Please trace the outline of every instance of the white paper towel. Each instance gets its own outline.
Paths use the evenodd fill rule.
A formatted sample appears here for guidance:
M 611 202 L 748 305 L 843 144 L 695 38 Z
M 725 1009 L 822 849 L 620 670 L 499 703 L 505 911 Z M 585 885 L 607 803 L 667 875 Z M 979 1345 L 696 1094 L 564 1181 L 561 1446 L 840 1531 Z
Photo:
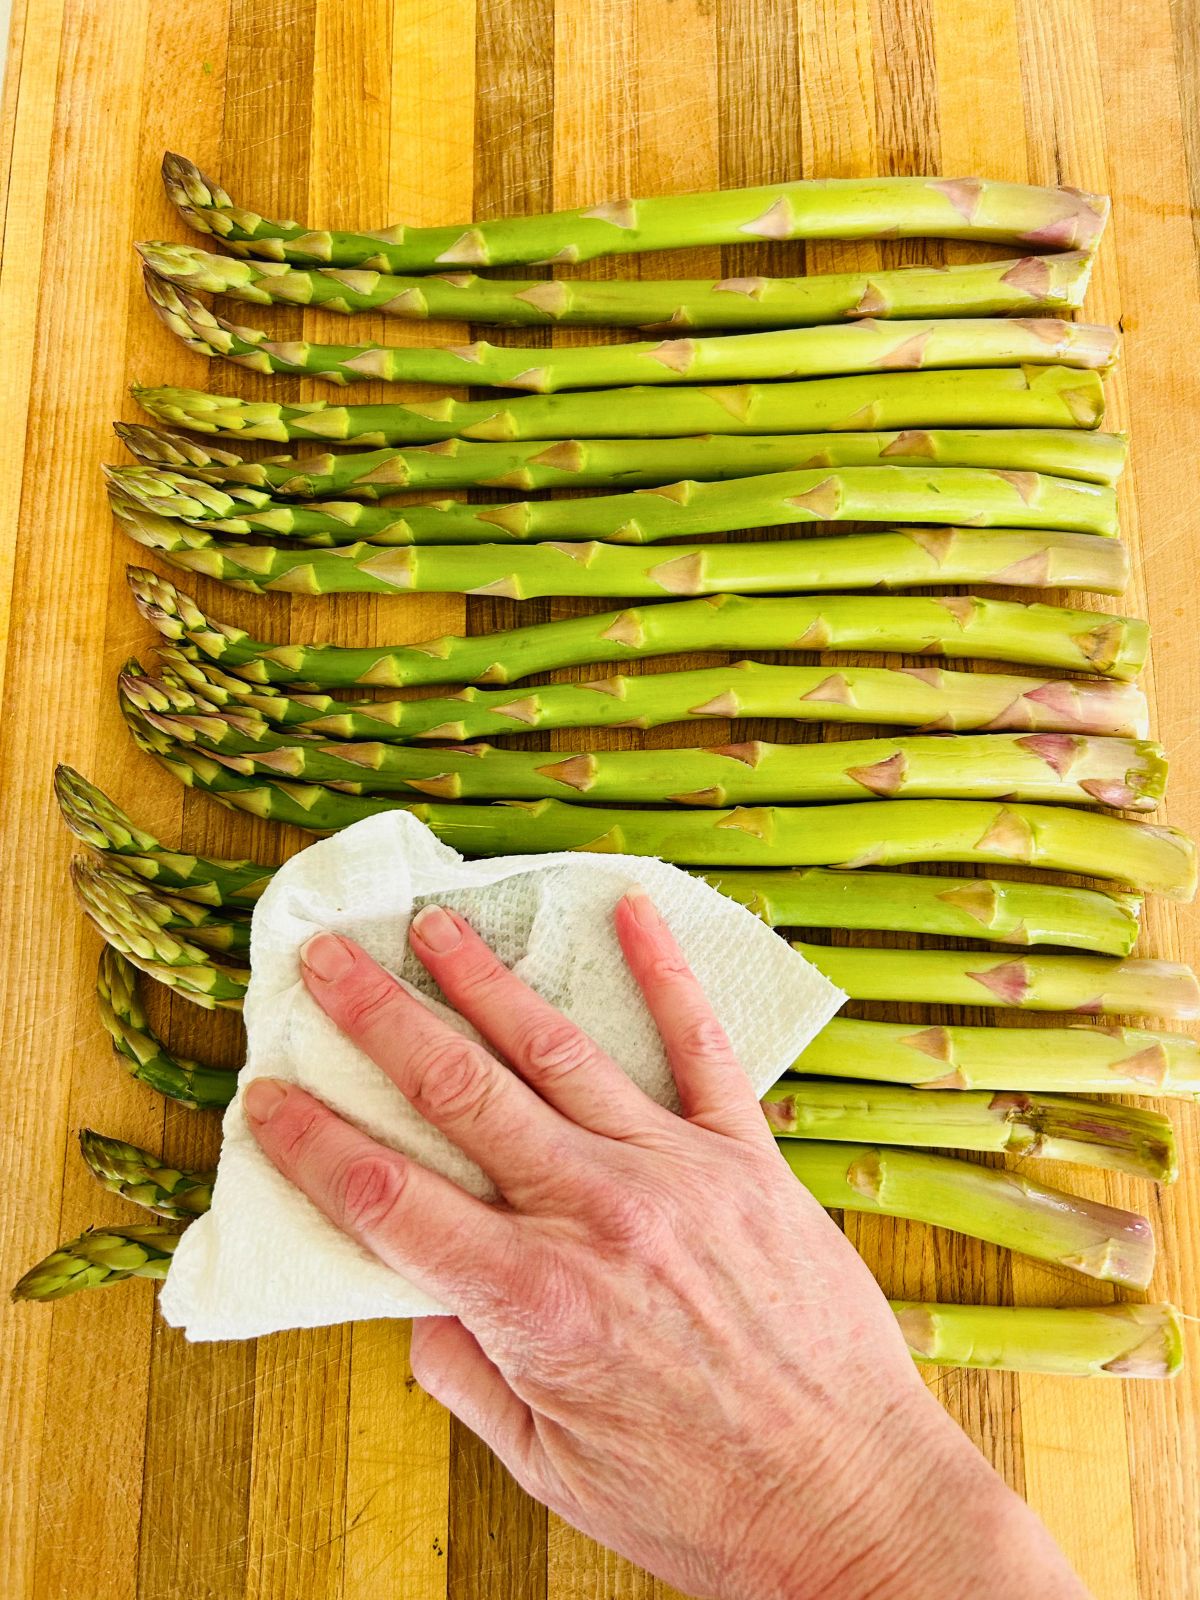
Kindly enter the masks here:
M 842 993 L 747 910 L 678 869 L 654 859 L 572 853 L 466 861 L 406 812 L 373 817 L 307 849 L 282 866 L 255 909 L 252 926 L 252 975 L 245 1010 L 249 1050 L 239 1084 L 267 1075 L 297 1082 L 374 1137 L 421 1160 L 481 1196 L 492 1192 L 482 1172 L 414 1111 L 378 1067 L 344 1038 L 310 998 L 300 979 L 299 950 L 310 936 L 323 929 L 346 933 L 466 1033 L 470 1027 L 436 999 L 436 987 L 407 947 L 407 926 L 419 905 L 432 900 L 456 908 L 523 979 L 585 1030 L 656 1099 L 672 1104 L 674 1088 L 655 1028 L 624 962 L 613 928 L 612 908 L 630 886 L 643 885 L 663 914 L 725 1026 L 736 1054 L 760 1093 L 784 1071 L 842 1003 Z M 159 1301 L 164 1315 L 194 1340 L 247 1338 L 279 1330 L 376 1317 L 424 1315 L 439 1310 L 432 1300 L 341 1234 L 263 1157 L 244 1120 L 239 1096 L 228 1110 L 212 1210 L 187 1228 Z

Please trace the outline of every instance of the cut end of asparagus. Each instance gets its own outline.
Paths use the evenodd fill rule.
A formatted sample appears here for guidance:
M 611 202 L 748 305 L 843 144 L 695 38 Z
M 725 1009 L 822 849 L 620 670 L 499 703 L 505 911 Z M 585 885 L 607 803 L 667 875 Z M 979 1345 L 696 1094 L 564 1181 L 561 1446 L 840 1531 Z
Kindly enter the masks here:
M 1182 1318 L 1173 1305 L 1118 1304 L 1089 1307 L 1026 1307 L 946 1305 L 893 1301 L 892 1306 L 911 1354 L 920 1362 L 1065 1376 L 1114 1376 L 1160 1380 L 1175 1377 L 1183 1365 Z

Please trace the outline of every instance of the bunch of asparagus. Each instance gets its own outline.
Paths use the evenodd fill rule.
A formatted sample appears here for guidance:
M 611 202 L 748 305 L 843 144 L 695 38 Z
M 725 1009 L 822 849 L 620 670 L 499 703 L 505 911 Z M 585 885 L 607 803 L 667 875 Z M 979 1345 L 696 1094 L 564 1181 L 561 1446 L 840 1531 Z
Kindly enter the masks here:
M 580 848 L 651 854 L 679 863 L 779 928 L 932 934 L 999 945 L 993 951 L 797 945 L 857 1002 L 950 1003 L 1108 1018 L 1185 1019 L 1200 1015 L 1200 987 L 1188 968 L 1133 957 L 1142 893 L 1194 894 L 1196 849 L 1181 833 L 1123 813 L 1153 811 L 1165 791 L 1166 757 L 1146 736 L 1146 625 L 1122 614 L 956 592 L 956 585 L 1119 594 L 1129 573 L 1115 512 L 1125 439 L 1099 430 L 1115 332 L 1064 319 L 1081 306 L 1108 202 L 1073 191 L 926 178 L 791 184 L 447 228 L 330 232 L 249 212 L 181 157 L 167 157 L 163 180 L 183 219 L 232 253 L 161 243 L 139 245 L 151 304 L 189 349 L 269 373 L 498 386 L 521 396 L 358 405 L 260 402 L 167 387 L 133 391 L 155 426 L 117 426 L 136 464 L 106 472 L 117 522 L 172 565 L 257 593 L 422 592 L 657 601 L 481 636 L 372 648 L 269 643 L 215 618 L 150 570 L 130 569 L 134 599 L 160 639 L 154 664 L 126 663 L 118 687 L 135 743 L 182 782 L 236 808 L 322 833 L 387 809 L 406 808 L 467 855 Z M 1079 1097 L 1105 1093 L 1197 1095 L 1200 1053 L 1192 1038 L 1106 1022 L 1044 1028 L 905 1024 L 845 1017 L 833 1021 L 763 1104 L 795 1173 L 825 1205 L 923 1219 L 1133 1288 L 1148 1282 L 1154 1239 L 1147 1219 L 932 1149 L 1050 1157 L 1162 1181 L 1175 1177 L 1174 1132 L 1162 1113 Z M 135 1077 L 184 1105 L 218 1110 L 233 1097 L 234 1075 L 174 1056 L 152 1032 L 136 991 L 138 971 L 198 1005 L 239 1010 L 248 978 L 249 911 L 274 869 L 165 849 L 79 776 L 60 768 L 57 795 L 68 825 L 102 860 L 74 865 L 77 895 L 104 939 L 97 999 L 120 1060 Z M 1042 1370 L 1166 1376 L 1180 1361 L 1179 1318 L 1168 1306 L 1032 1311 L 895 1304 L 915 1357 Z M 928 235 L 1003 243 L 1025 252 L 1003 261 L 819 277 L 660 281 L 492 280 L 473 270 L 704 243 Z M 524 349 L 475 341 L 439 348 L 278 340 L 214 314 L 196 291 L 252 302 L 514 326 L 612 326 L 658 334 L 648 342 Z M 861 725 L 853 741 L 546 752 L 480 742 L 529 732 L 758 718 Z M 85 1233 L 25 1275 L 18 1293 L 46 1299 L 127 1276 L 164 1276 L 177 1235 L 163 1228 Z M 83 1158 L 104 1185 L 177 1223 L 207 1208 L 213 1174 L 180 1172 L 133 1146 L 85 1132 Z M 806 652 L 808 661 L 628 671 L 677 651 Z M 321 442 L 321 455 L 244 458 L 213 437 Z M 959 659 L 974 670 L 849 663 L 838 658 L 864 649 Z M 507 503 L 393 503 L 398 491 L 515 491 Z M 832 522 L 870 529 L 744 541 L 738 531 Z M 1005 877 L 1016 866 L 1087 875 L 1098 887 Z M 588 682 L 521 683 L 533 675 L 593 664 L 607 671 Z M 988 877 L 892 870 L 939 862 L 985 866 Z M 608 491 L 566 501 L 523 497 L 561 488 Z

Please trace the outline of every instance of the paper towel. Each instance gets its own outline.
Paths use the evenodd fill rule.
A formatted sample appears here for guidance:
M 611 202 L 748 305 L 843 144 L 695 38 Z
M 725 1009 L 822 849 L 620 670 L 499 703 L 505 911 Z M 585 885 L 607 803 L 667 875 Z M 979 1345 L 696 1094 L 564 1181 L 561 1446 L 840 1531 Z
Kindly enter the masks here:
M 346 933 L 465 1033 L 473 1031 L 440 1001 L 432 981 L 407 948 L 407 926 L 419 906 L 431 900 L 457 909 L 523 979 L 579 1025 L 657 1100 L 672 1104 L 675 1088 L 652 1020 L 624 963 L 611 918 L 614 906 L 631 885 L 644 886 L 670 927 L 712 1002 L 757 1091 L 771 1084 L 837 1010 L 845 996 L 752 914 L 688 874 L 655 859 L 573 853 L 466 861 L 405 812 L 369 818 L 295 856 L 279 870 L 254 911 L 251 939 L 252 976 L 244 1012 L 249 1046 L 239 1085 L 263 1075 L 297 1082 L 377 1139 L 441 1171 L 480 1196 L 493 1192 L 481 1171 L 415 1112 L 380 1069 L 338 1032 L 309 996 L 300 979 L 299 949 L 321 929 Z M 283 1329 L 378 1317 L 429 1314 L 440 1307 L 333 1227 L 262 1155 L 245 1122 L 238 1096 L 225 1115 L 223 1145 L 211 1211 L 187 1228 L 159 1302 L 166 1319 L 195 1340 L 247 1338 Z

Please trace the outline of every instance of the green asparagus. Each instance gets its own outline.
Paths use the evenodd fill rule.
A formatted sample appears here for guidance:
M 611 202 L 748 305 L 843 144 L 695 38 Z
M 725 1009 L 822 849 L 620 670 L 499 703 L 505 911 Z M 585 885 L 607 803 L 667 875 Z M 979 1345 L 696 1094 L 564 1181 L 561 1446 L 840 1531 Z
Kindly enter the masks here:
M 1007 469 L 1109 486 L 1119 480 L 1127 452 L 1125 435 L 1073 429 L 947 429 L 766 435 L 702 435 L 694 438 L 544 441 L 481 443 L 448 439 L 439 445 L 254 461 L 172 431 L 116 422 L 114 429 L 132 455 L 146 466 L 181 470 L 192 478 L 215 486 L 246 486 L 286 498 L 313 499 L 332 494 L 371 502 L 404 490 L 439 490 L 474 487 L 535 489 L 652 486 L 686 478 L 715 481 L 781 471 L 887 465 Z
M 1127 1287 L 1145 1289 L 1152 1275 L 1155 1250 L 1153 1230 L 1147 1218 L 1040 1185 L 1022 1174 L 986 1167 L 950 1157 L 881 1146 L 785 1140 L 779 1145 L 792 1171 L 824 1207 L 907 1218 L 942 1227 Z
M 593 542 L 547 543 L 525 547 L 504 544 L 388 547 L 357 542 L 326 550 L 224 542 L 201 530 L 122 501 L 114 505 L 119 526 L 140 546 L 158 551 L 172 565 L 254 593 L 454 593 L 525 599 L 547 596 L 662 598 L 730 593 L 818 592 L 867 586 L 894 589 L 932 584 L 984 584 L 1037 589 L 1067 587 L 1119 595 L 1128 581 L 1128 555 L 1120 541 L 1086 534 L 1029 530 L 916 527 L 830 537 L 678 546 L 649 550 Z
M 139 1147 L 83 1129 L 79 1136 L 82 1157 L 95 1177 L 109 1190 L 163 1217 L 174 1220 L 186 1220 L 209 1210 L 215 1171 L 197 1172 L 173 1168 Z
M 920 1090 L 878 1084 L 784 1079 L 764 1095 L 763 1109 L 776 1138 L 800 1138 L 1007 1153 L 1022 1159 L 1034 1157 L 1100 1166 L 1163 1182 L 1173 1182 L 1178 1172 L 1172 1123 L 1159 1112 L 1084 1099 L 1030 1094 Z
M 712 885 L 776 925 L 842 927 L 922 932 L 1019 944 L 1057 944 L 1119 955 L 1129 954 L 1136 942 L 1141 901 L 1133 895 L 1047 883 L 1020 883 L 872 871 L 838 872 L 814 868 L 780 871 L 704 874 Z M 262 891 L 275 869 L 254 863 L 213 861 L 166 851 L 156 839 L 136 828 L 98 789 L 64 766 L 56 773 L 56 791 L 64 816 L 75 835 L 145 880 L 160 897 L 165 883 L 173 900 L 186 896 L 235 916 Z
M 193 353 L 229 360 L 252 371 L 319 378 L 340 386 L 365 381 L 491 386 L 547 394 L 566 389 L 749 382 L 895 371 L 1045 365 L 1107 370 L 1117 357 L 1119 339 L 1114 328 L 1053 319 L 978 318 L 883 322 L 872 320 L 777 331 L 598 345 L 521 347 L 475 342 L 446 346 L 334 345 L 272 338 L 262 330 L 227 321 L 190 294 L 146 270 L 144 280 L 148 299 L 165 326 Z
M 162 929 L 154 915 L 152 898 L 130 890 L 127 876 L 76 858 L 71 865 L 72 881 L 81 905 L 105 940 L 138 969 L 180 991 L 195 1003 L 208 1008 L 240 1009 L 249 975 L 248 968 L 219 965 L 210 952 Z
M 940 1026 L 922 1028 L 909 1023 L 862 1021 L 836 1017 L 801 1054 L 792 1071 L 838 1078 L 851 1074 L 856 1078 L 935 1089 L 1152 1095 L 1194 1099 L 1200 1096 L 1200 1045 L 1193 1037 L 1110 1026 L 1053 1028 Z
M 358 541 L 381 545 L 515 542 L 585 538 L 637 544 L 751 528 L 823 522 L 969 523 L 971 527 L 1032 528 L 1114 536 L 1118 530 L 1113 488 L 1019 470 L 876 465 L 833 470 L 823 467 L 707 482 L 690 480 L 620 494 L 482 505 L 445 500 L 418 506 L 384 506 L 356 501 L 288 502 L 246 485 L 213 485 L 171 469 L 137 466 L 102 469 L 118 500 L 127 499 L 153 513 L 229 534 L 276 536 L 336 547 Z
M 443 636 L 411 645 L 358 647 L 267 643 L 204 613 L 193 598 L 149 569 L 129 567 L 126 574 L 139 611 L 168 643 L 184 645 L 248 681 L 337 689 L 510 683 L 533 674 L 591 663 L 625 662 L 685 651 L 796 650 L 898 651 L 973 660 L 1020 661 L 1126 679 L 1136 678 L 1145 661 L 1150 633 L 1144 620 L 970 596 L 842 596 L 763 598 L 726 595 L 578 617 L 473 637 Z M 1140 730 L 1146 717 L 1134 691 L 1119 693 L 1125 716 L 1111 719 L 1093 731 L 1123 731 L 1118 720 Z M 1046 683 L 1036 703 L 1047 706 L 1062 698 L 1064 712 L 1079 689 L 1063 692 Z M 601 682 L 609 698 L 637 693 L 634 679 Z M 939 668 L 909 674 L 936 683 Z M 644 697 L 630 713 L 634 721 L 649 705 Z M 736 692 L 722 715 L 736 715 Z
M 1104 396 L 1101 375 L 1094 370 L 1052 366 L 882 373 L 799 382 L 661 390 L 653 387 L 468 401 L 446 398 L 405 403 L 343 405 L 320 400 L 301 402 L 254 401 L 177 387 L 131 386 L 132 397 L 156 420 L 195 431 L 249 439 L 334 441 L 366 447 L 436 443 L 457 438 L 481 441 L 607 439 L 629 436 L 668 438 L 706 434 L 729 435 L 962 427 L 1095 429 L 1104 417 Z
M 442 799 L 535 799 L 554 796 L 610 803 L 711 805 L 865 799 L 970 798 L 1091 803 L 1140 810 L 1153 810 L 1163 793 L 1167 768 L 1161 748 L 1151 743 L 1060 734 L 941 736 L 804 744 L 771 744 L 760 741 L 706 748 L 571 751 L 552 754 L 472 743 L 453 748 L 423 749 L 369 741 L 333 744 L 272 734 L 248 734 L 222 717 L 183 716 L 150 708 L 140 680 L 127 670 L 120 683 L 125 699 L 167 737 L 208 751 L 234 771 L 329 785 L 349 794 L 411 791 Z
M 165 738 L 126 707 L 126 719 L 137 742 L 186 785 L 201 789 L 236 809 L 318 833 L 335 832 L 361 818 L 394 809 L 410 811 L 444 841 L 468 857 L 572 850 L 654 856 L 683 866 L 890 866 L 920 861 L 1002 863 L 1086 874 L 1189 901 L 1196 889 L 1196 844 L 1175 829 L 1078 808 L 959 800 L 894 800 L 883 812 L 875 801 L 822 806 L 767 806 L 726 809 L 637 810 L 605 808 L 553 800 L 499 802 L 490 804 L 410 802 L 348 795 L 314 785 L 243 777 L 206 755 Z
M 941 949 L 899 949 L 832 946 L 798 942 L 793 946 L 854 1001 L 895 1001 L 1074 1012 L 1098 1015 L 1158 1016 L 1187 1021 L 1200 1016 L 1200 985 L 1190 967 L 1158 960 L 1119 960 L 1093 955 L 1039 955 L 1014 957 Z
M 779 927 L 835 927 L 869 931 L 914 932 L 1022 946 L 1057 945 L 1119 956 L 1130 955 L 1138 939 L 1141 898 L 1114 890 L 1087 889 L 1066 885 L 938 876 L 922 873 L 839 871 L 809 868 L 700 874 L 714 889 L 746 906 L 769 925 Z
M 910 1352 L 918 1362 L 1055 1375 L 1165 1379 L 1177 1375 L 1183 1364 L 1183 1319 L 1173 1306 L 1129 1303 L 1054 1308 L 960 1305 L 891 1301 Z
M 14 1300 L 52 1301 L 80 1290 L 104 1287 L 130 1277 L 164 1279 L 180 1235 L 160 1226 L 106 1226 L 88 1231 L 66 1242 L 22 1276 L 11 1292 Z
M 643 199 L 622 199 L 582 209 L 432 228 L 394 227 L 357 233 L 313 229 L 293 221 L 272 221 L 236 204 L 224 190 L 186 158 L 167 151 L 161 171 L 168 196 L 191 228 L 216 237 L 234 254 L 399 272 L 435 272 L 444 267 L 585 261 L 602 255 L 684 247 L 793 239 L 934 237 L 979 240 L 1054 250 L 1094 250 L 1107 220 L 1110 203 L 1106 196 L 967 178 L 902 177 L 791 181 L 756 187 Z
M 228 1105 L 236 1092 L 238 1073 L 181 1057 L 168 1050 L 151 1027 L 138 995 L 136 967 L 108 943 L 103 945 L 99 961 L 96 991 L 100 1020 L 111 1039 L 118 1060 L 131 1076 L 160 1094 L 188 1108 L 221 1110 Z
M 1018 313 L 1033 315 L 1082 306 L 1094 257 L 1087 251 L 942 267 L 924 266 L 790 278 L 732 277 L 718 281 L 625 279 L 496 280 L 458 271 L 410 278 L 372 269 L 296 268 L 283 262 L 214 254 L 191 246 L 159 241 L 135 245 L 149 271 L 183 289 L 224 295 L 250 303 L 313 306 L 345 315 L 370 310 L 408 320 L 445 320 L 520 326 L 607 326 L 645 329 L 765 329 L 827 323 L 856 318 L 958 317 Z

